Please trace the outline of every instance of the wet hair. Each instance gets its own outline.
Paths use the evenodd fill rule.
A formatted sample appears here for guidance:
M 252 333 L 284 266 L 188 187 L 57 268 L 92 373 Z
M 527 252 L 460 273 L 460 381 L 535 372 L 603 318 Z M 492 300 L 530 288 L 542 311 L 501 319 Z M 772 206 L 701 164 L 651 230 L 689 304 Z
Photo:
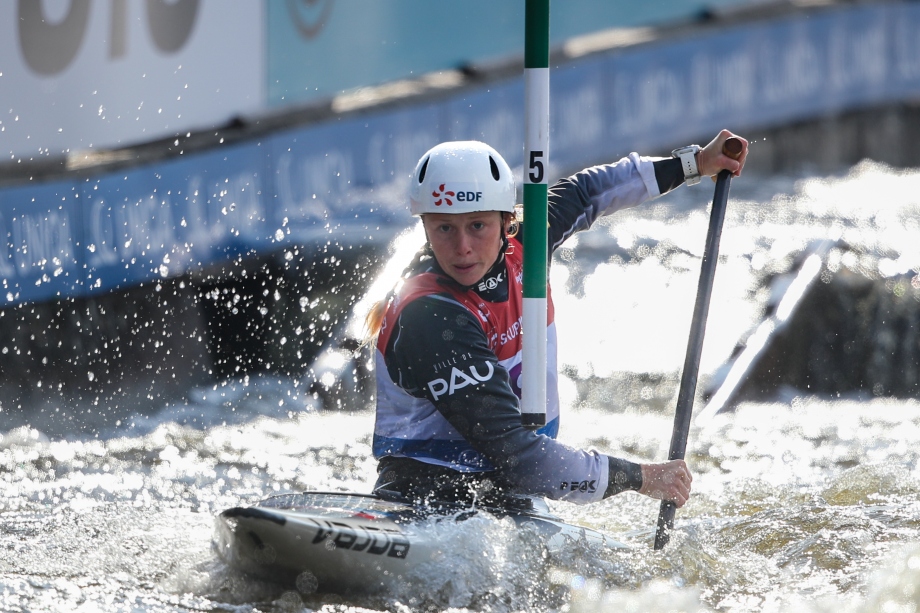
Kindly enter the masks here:
M 409 278 L 428 260 L 435 256 L 427 242 L 424 247 L 417 252 L 410 263 L 402 271 L 398 280 L 384 298 L 374 303 L 365 318 L 365 336 L 362 343 L 369 345 L 374 343 L 381 329 L 386 311 L 396 294 L 405 282 Z

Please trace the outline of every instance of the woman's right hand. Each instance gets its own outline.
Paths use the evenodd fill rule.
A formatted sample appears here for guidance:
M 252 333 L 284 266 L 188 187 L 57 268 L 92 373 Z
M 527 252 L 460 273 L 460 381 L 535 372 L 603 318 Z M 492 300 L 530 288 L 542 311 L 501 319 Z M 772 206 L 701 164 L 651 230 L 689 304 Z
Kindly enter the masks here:
M 714 176 L 724 169 L 729 170 L 735 177 L 740 176 L 746 160 L 749 144 L 747 140 L 734 134 L 728 130 L 722 129 L 711 142 L 701 149 L 697 157 L 698 166 L 701 176 Z M 743 149 L 736 160 L 723 153 L 723 146 L 728 138 L 737 138 Z
M 643 485 L 637 492 L 655 499 L 672 502 L 679 508 L 683 506 L 689 498 L 691 488 L 692 476 L 684 460 L 673 460 L 667 462 L 641 465 Z

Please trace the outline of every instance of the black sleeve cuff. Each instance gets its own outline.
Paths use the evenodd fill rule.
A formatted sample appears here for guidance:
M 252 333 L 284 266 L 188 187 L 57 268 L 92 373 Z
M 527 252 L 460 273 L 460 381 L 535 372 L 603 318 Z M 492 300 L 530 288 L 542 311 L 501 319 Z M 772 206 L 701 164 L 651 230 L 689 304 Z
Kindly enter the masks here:
M 657 182 L 660 194 L 664 194 L 676 188 L 684 182 L 684 175 L 682 166 L 680 160 L 676 158 L 666 158 L 653 162 Z
M 620 493 L 627 490 L 632 490 L 637 491 L 641 488 L 643 483 L 641 469 L 639 464 L 622 459 L 608 456 L 609 468 L 608 484 L 603 497 L 606 498 Z

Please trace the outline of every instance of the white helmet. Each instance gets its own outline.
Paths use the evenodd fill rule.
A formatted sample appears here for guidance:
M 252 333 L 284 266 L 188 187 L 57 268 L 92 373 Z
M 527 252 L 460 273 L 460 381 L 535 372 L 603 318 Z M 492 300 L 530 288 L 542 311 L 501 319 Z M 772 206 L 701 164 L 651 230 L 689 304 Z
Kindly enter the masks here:
M 516 191 L 511 169 L 502 157 L 491 147 L 479 141 L 456 141 L 438 144 L 423 155 L 416 166 L 409 192 L 411 215 L 419 215 L 430 213 L 450 213 L 457 214 L 482 211 L 514 212 Z

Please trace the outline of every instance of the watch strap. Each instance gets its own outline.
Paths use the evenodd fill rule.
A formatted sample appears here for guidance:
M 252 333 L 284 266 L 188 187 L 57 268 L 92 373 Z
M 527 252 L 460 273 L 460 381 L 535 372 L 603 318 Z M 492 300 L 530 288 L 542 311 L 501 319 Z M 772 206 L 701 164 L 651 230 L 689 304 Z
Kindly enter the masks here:
M 697 184 L 701 179 L 697 161 L 697 155 L 701 148 L 697 145 L 690 145 L 673 150 L 671 155 L 680 160 L 686 185 L 692 185 Z

